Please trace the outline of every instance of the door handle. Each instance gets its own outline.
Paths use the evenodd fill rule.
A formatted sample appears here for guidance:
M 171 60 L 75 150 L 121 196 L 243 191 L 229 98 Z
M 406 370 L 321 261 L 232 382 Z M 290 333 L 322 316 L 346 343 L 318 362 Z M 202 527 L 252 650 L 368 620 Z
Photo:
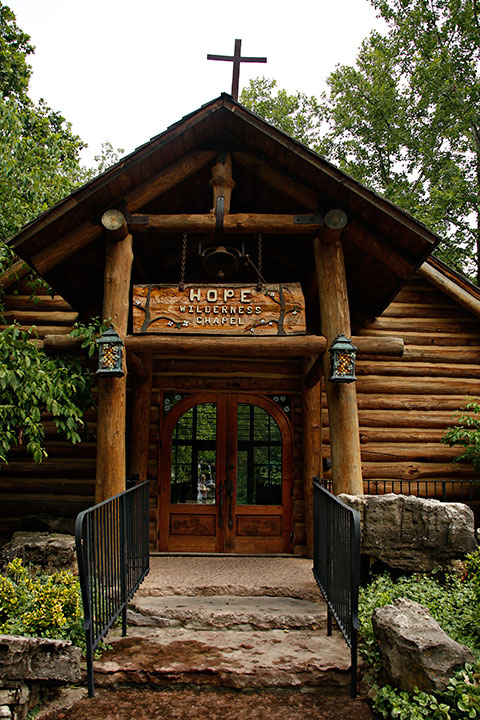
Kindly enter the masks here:
M 228 526 L 229 530 L 232 530 L 233 526 L 232 508 L 233 498 L 233 492 L 234 488 L 232 480 L 230 478 L 228 486 Z
M 224 501 L 223 494 L 224 490 L 223 483 L 220 483 L 219 488 L 219 517 L 218 521 L 219 527 L 221 530 L 223 527 L 224 522 L 223 513 L 223 507 Z

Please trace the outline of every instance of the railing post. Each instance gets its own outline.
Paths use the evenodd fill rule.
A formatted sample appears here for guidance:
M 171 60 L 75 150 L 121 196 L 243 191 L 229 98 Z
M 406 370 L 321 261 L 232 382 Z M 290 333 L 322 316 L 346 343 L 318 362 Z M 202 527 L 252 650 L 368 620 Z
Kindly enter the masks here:
M 93 652 L 118 617 L 122 614 L 122 634 L 127 635 L 127 604 L 149 571 L 148 521 L 148 482 L 145 482 L 80 513 L 77 518 L 75 527 L 76 547 L 84 615 L 84 627 L 86 638 L 87 675 L 89 696 L 93 698 L 94 692 Z M 146 542 L 140 542 L 137 533 L 141 533 Z

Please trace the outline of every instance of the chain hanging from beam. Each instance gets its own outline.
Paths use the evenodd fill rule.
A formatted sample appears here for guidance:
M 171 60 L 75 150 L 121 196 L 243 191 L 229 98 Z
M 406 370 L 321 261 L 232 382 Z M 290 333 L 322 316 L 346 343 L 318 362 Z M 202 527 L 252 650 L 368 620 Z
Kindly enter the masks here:
M 180 275 L 179 290 L 182 291 L 185 289 L 185 270 L 186 262 L 187 240 L 187 233 L 185 232 L 183 233 L 182 244 L 181 267 Z

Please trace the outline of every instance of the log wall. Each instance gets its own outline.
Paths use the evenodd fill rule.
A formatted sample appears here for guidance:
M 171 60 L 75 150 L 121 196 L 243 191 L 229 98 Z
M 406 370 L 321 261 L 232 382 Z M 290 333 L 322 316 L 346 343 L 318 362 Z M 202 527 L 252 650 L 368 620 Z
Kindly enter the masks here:
M 45 416 L 45 446 L 49 456 L 41 463 L 36 465 L 23 447 L 13 447 L 8 464 L 0 463 L 0 544 L 8 540 L 13 532 L 35 522 L 33 518 L 44 515 L 64 518 L 60 527 L 73 529 L 74 519 L 79 512 L 93 504 L 95 471 L 96 446 L 94 437 L 85 433 L 82 444 L 74 445 L 58 435 L 53 420 Z M 36 292 L 36 296 L 32 299 L 32 289 L 22 279 L 7 290 L 3 300 L 6 310 L 5 319 L 9 324 L 15 320 L 26 330 L 35 325 L 39 341 L 48 333 L 69 334 L 78 314 L 58 295 L 52 297 L 42 290 Z M 91 410 L 86 417 L 89 434 L 96 433 L 96 414 Z M 6 325 L 0 325 L 1 331 Z
M 363 357 L 357 360 L 357 390 L 364 490 L 372 492 L 378 480 L 378 492 L 391 489 L 398 490 L 404 480 L 419 481 L 417 492 L 431 496 L 439 495 L 442 480 L 469 479 L 476 477 L 472 465 L 451 463 L 461 451 L 439 442 L 446 428 L 453 423 L 455 412 L 464 405 L 466 396 L 480 398 L 480 320 L 417 275 L 398 295 L 381 317 L 357 332 L 361 335 L 379 336 L 390 335 L 402 337 L 406 344 L 403 358 Z M 328 417 L 325 412 L 324 429 L 324 455 L 329 456 Z

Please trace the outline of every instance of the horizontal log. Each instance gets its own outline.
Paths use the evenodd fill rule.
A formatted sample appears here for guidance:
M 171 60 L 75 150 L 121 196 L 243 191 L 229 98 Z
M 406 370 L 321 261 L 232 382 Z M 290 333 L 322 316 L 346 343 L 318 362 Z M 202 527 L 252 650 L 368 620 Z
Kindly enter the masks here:
M 0 287 L 4 289 L 14 284 L 21 278 L 25 276 L 31 269 L 23 260 L 19 260 L 11 265 L 7 270 L 0 274 Z
M 419 444 L 413 443 L 390 443 L 386 444 L 378 443 L 365 444 L 361 445 L 361 453 L 362 461 L 371 461 L 388 462 L 392 461 L 404 462 L 408 461 L 427 462 L 441 462 L 452 461 L 461 454 L 461 449 L 437 443 L 428 443 L 424 442 Z
M 408 361 L 428 361 L 434 363 L 451 362 L 457 364 L 480 363 L 480 346 L 474 347 L 452 346 L 443 347 L 436 345 L 408 345 L 405 349 L 403 358 Z
M 317 234 L 323 224 L 311 224 L 295 223 L 295 216 L 284 214 L 268 214 L 238 213 L 224 215 L 223 225 L 224 231 L 230 233 L 279 233 L 311 235 Z M 169 233 L 174 232 L 205 233 L 214 232 L 216 228 L 216 217 L 214 213 L 206 214 L 142 215 L 132 215 L 129 227 L 132 232 L 143 232 L 152 230 Z M 148 222 L 138 222 L 147 218 Z
M 392 356 L 402 356 L 404 348 L 404 343 L 402 338 L 390 337 L 381 338 L 360 336 L 353 336 L 352 341 L 357 350 L 359 356 L 365 353 L 369 355 Z M 312 388 L 318 383 L 323 373 L 322 356 L 317 357 L 317 358 L 308 372 L 305 376 L 303 381 L 306 388 Z
M 435 286 L 436 288 L 445 293 L 456 302 L 457 302 L 463 307 L 477 316 L 480 316 L 480 300 L 477 294 L 474 290 L 470 292 L 449 278 L 444 275 L 427 261 L 418 270 L 419 275 Z
M 480 333 L 470 332 L 437 332 L 429 334 L 425 332 L 405 330 L 400 332 L 405 344 L 420 345 L 424 346 L 427 340 L 432 346 L 478 346 L 480 339 Z M 392 335 L 393 329 L 387 330 L 388 329 L 380 330 L 369 327 L 362 334 L 375 337 L 387 337 Z M 398 329 L 394 332 L 400 333 Z
M 469 396 L 480 396 L 480 380 L 469 378 L 462 378 L 460 382 L 458 378 L 440 377 L 417 378 L 409 377 L 385 377 L 368 375 L 370 376 L 359 377 L 356 384 L 358 393 L 391 394 L 426 394 L 430 395 L 443 394 L 449 394 L 458 395 L 462 393 Z
M 128 335 L 126 339 L 126 348 L 135 351 L 144 351 L 153 350 L 157 355 L 178 352 L 205 357 L 219 355 L 225 357 L 229 355 L 236 357 L 288 357 L 317 355 L 326 351 L 326 339 L 322 336 L 312 335 L 256 338 L 246 337 L 195 337 L 140 335 Z
M 32 330 L 31 338 L 37 337 L 43 340 L 48 335 L 61 335 L 68 336 L 72 328 L 68 326 L 63 326 L 37 325 L 35 326 L 22 324 L 18 326 L 18 329 L 27 333 Z M 9 325 L 0 324 L 0 330 L 6 329 Z
M 402 428 L 400 429 L 391 427 L 383 429 L 360 427 L 359 433 L 360 435 L 360 441 L 362 444 L 373 443 L 390 443 L 394 445 L 397 443 L 439 443 L 445 432 L 446 425 L 439 429 L 423 428 Z
M 61 312 L 57 311 L 43 310 L 39 308 L 38 310 L 20 310 L 14 309 L 3 312 L 2 317 L 8 322 L 12 322 L 16 321 L 21 324 L 25 324 L 30 323 L 34 325 L 41 324 L 58 325 L 71 325 L 78 320 L 78 313 L 69 311 Z
M 73 309 L 59 294 L 52 297 L 49 295 L 36 295 L 33 297 L 29 295 L 4 295 L 3 302 L 7 309 L 40 311 L 47 310 L 70 311 L 72 313 Z
M 437 318 L 442 317 L 452 319 L 465 319 L 465 314 L 464 310 L 448 302 L 443 304 L 437 303 L 415 303 L 399 302 L 395 301 L 388 306 L 383 312 L 381 318 Z
M 17 494 L 25 493 L 32 494 L 71 496 L 83 497 L 84 496 L 93 497 L 94 493 L 94 482 L 80 481 L 75 482 L 63 479 L 44 479 L 40 480 L 36 477 L 20 478 L 0 478 L 0 491 L 3 497 L 4 493 L 14 492 Z
M 163 336 L 153 335 L 128 335 L 125 342 L 127 351 L 138 352 L 154 351 L 156 355 L 170 355 L 178 353 L 185 357 L 187 352 L 189 356 L 236 357 L 298 357 L 322 354 L 326 348 L 326 339 L 322 336 L 313 335 L 257 338 L 229 337 L 200 337 Z M 78 350 L 81 344 L 81 339 L 52 335 L 44 337 L 44 347 L 47 352 L 61 352 Z
M 375 375 L 390 376 L 407 376 L 423 378 L 427 379 L 433 377 L 472 378 L 480 378 L 480 365 L 476 364 L 464 364 L 430 363 L 418 362 L 414 363 L 386 361 L 378 361 L 370 362 L 359 360 L 356 364 L 355 372 L 357 376 Z
M 375 478 L 386 478 L 412 480 L 428 478 L 462 479 L 469 478 L 477 478 L 472 466 L 467 464 L 458 463 L 414 462 L 375 462 L 367 461 L 362 463 L 362 471 L 364 479 Z
M 436 411 L 447 410 L 456 411 L 465 406 L 466 398 L 466 394 L 449 395 L 425 395 L 421 396 L 408 394 L 402 395 L 394 395 L 386 394 L 383 396 L 369 394 L 357 393 L 357 401 L 359 409 L 408 410 L 438 410 Z
M 421 316 L 421 308 L 419 308 L 419 317 L 389 317 L 381 316 L 367 326 L 367 333 L 370 329 L 377 330 L 386 330 L 393 334 L 403 333 L 403 331 L 411 331 L 433 333 L 460 333 L 465 332 L 467 333 L 478 332 L 480 336 L 480 321 L 475 317 L 467 317 L 465 314 L 462 318 L 454 319 L 440 316 L 427 318 Z
M 31 476 L 33 466 L 35 469 L 35 473 L 42 477 L 48 476 L 61 478 L 76 477 L 82 477 L 89 481 L 95 477 L 95 459 L 89 459 L 81 458 L 77 459 L 67 458 L 63 459 L 55 458 L 46 458 L 43 462 L 36 464 L 32 461 L 11 461 L 6 465 L 0 465 L 0 477 L 4 476 L 13 477 L 18 475 Z
M 402 410 L 371 410 L 359 409 L 359 419 L 361 430 L 365 432 L 368 428 L 382 428 L 382 432 L 389 433 L 399 428 L 408 428 L 407 432 L 420 432 L 424 429 L 437 428 L 442 434 L 447 426 L 454 424 L 455 415 L 453 411 L 447 412 L 432 410 L 426 412 L 411 410 L 404 411 Z

